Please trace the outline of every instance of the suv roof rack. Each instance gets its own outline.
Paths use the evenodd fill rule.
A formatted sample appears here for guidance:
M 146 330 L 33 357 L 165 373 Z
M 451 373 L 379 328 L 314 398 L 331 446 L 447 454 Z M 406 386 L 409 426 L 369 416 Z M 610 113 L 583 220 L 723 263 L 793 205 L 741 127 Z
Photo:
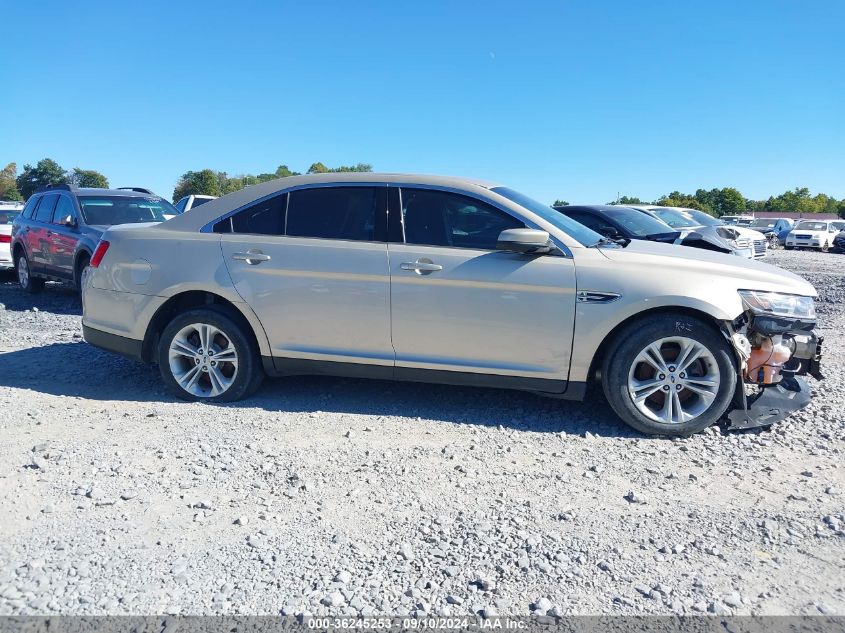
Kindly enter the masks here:
M 36 193 L 53 190 L 59 190 L 72 191 L 76 189 L 74 186 L 66 184 L 56 184 L 54 185 L 47 185 L 40 187 L 36 190 Z
M 118 190 L 127 190 L 152 195 L 156 195 L 154 192 L 147 188 L 139 187 L 119 187 Z

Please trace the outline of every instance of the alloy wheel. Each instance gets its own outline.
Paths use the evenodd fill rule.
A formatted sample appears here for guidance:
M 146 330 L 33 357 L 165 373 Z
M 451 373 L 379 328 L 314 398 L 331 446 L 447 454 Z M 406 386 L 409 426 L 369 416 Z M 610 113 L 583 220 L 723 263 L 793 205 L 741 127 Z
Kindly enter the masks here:
M 675 336 L 660 339 L 644 348 L 635 358 L 629 371 L 627 387 L 632 402 L 642 414 L 655 421 L 669 425 L 686 423 L 706 412 L 715 400 L 719 390 L 720 374 L 717 362 L 712 352 L 699 342 L 687 337 Z
M 226 392 L 234 383 L 238 370 L 238 355 L 231 338 L 222 330 L 207 323 L 195 323 L 184 327 L 174 336 L 169 346 L 168 355 L 170 370 L 178 385 L 187 392 L 196 397 L 205 398 L 216 397 Z
M 26 257 L 22 256 L 18 259 L 17 274 L 18 272 L 18 280 L 21 287 L 26 288 L 29 282 L 29 276 L 28 263 Z

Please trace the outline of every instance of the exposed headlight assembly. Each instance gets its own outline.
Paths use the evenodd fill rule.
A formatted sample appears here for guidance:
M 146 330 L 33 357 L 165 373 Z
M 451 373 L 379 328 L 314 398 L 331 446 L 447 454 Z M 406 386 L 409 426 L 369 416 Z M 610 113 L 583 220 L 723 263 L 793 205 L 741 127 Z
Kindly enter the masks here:
M 813 297 L 781 293 L 752 290 L 738 290 L 746 307 L 756 314 L 791 318 L 808 319 L 816 319 L 815 309 Z

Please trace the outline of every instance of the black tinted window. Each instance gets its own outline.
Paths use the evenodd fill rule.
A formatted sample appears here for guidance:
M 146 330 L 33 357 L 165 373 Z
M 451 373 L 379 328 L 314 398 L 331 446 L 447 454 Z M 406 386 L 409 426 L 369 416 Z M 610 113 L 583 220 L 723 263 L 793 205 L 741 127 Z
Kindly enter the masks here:
M 65 219 L 69 216 L 75 217 L 75 213 L 73 204 L 67 196 L 59 196 L 59 200 L 53 215 L 53 222 L 57 224 L 63 223 Z
M 43 196 L 36 210 L 35 218 L 37 221 L 50 223 L 52 221 L 52 217 L 57 201 L 58 195 L 53 194 Z
M 185 197 L 181 199 L 174 205 L 174 207 L 179 213 L 183 212 L 187 203 L 188 199 L 189 198 Z
M 32 217 L 35 207 L 39 200 L 39 198 L 35 197 L 30 197 L 26 204 L 22 213 L 23 217 L 28 219 Z
M 269 235 L 284 235 L 284 226 L 285 210 L 287 194 L 278 196 L 256 203 L 233 216 L 214 225 L 214 232 L 229 233 L 227 232 Z
M 525 227 L 524 223 L 504 212 L 478 200 L 465 196 L 442 191 L 415 189 L 402 189 L 402 211 L 406 243 L 413 244 L 458 247 L 491 250 L 495 249 L 499 234 L 504 230 Z
M 367 241 L 374 241 L 376 208 L 376 189 L 371 187 L 335 187 L 298 190 L 291 193 L 288 207 L 286 235 L 290 236 Z
M 194 208 L 202 205 L 206 203 L 211 201 L 211 199 L 207 198 L 194 198 L 193 205 L 192 203 L 192 208 Z
M 566 213 L 569 217 L 581 224 L 595 231 L 599 232 L 602 227 L 610 226 L 609 223 L 590 213 L 574 211 Z

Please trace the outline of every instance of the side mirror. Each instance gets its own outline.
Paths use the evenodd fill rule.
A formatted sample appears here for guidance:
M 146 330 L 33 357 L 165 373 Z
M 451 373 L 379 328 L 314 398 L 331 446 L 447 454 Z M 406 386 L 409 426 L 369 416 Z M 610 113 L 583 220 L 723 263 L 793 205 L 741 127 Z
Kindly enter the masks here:
M 598 232 L 602 235 L 609 238 L 616 238 L 620 236 L 619 231 L 615 228 L 611 226 L 600 226 Z
M 62 224 L 69 228 L 77 228 L 77 223 L 76 218 L 72 215 L 66 215 L 62 220 Z
M 552 246 L 549 235 L 546 231 L 524 228 L 518 229 L 508 229 L 501 232 L 497 241 L 497 249 L 507 251 L 521 253 L 541 254 L 551 252 Z

